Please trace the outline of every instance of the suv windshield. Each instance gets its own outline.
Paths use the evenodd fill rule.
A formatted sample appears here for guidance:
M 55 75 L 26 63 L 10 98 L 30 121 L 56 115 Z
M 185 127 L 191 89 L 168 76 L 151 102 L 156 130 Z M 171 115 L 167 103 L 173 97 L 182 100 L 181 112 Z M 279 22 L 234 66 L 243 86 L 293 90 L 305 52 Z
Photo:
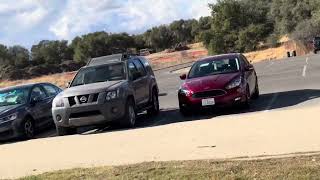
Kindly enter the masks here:
M 125 72 L 125 68 L 124 63 L 117 63 L 115 64 L 109 64 L 97 66 L 87 67 L 80 70 L 77 74 L 74 80 L 71 85 L 71 87 L 76 86 L 101 82 L 112 81 L 122 80 L 126 79 Z
M 213 75 L 231 73 L 237 72 L 240 70 L 240 66 L 239 61 L 237 58 L 233 58 L 231 59 L 209 60 L 205 61 L 200 61 L 195 64 L 191 69 L 188 77 L 189 79 Z
M 15 89 L 3 91 L 0 91 L 0 107 L 7 106 L 15 105 L 24 104 L 27 102 L 28 90 L 27 88 L 22 88 L 20 89 Z

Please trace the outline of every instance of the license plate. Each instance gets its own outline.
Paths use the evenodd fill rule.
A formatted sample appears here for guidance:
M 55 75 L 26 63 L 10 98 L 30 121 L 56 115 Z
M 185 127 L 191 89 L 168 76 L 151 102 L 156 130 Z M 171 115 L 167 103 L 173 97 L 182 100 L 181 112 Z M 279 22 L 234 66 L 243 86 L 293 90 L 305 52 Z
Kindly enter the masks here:
M 213 98 L 209 98 L 211 99 L 203 99 L 202 102 L 202 106 L 210 106 L 215 105 L 215 99 Z

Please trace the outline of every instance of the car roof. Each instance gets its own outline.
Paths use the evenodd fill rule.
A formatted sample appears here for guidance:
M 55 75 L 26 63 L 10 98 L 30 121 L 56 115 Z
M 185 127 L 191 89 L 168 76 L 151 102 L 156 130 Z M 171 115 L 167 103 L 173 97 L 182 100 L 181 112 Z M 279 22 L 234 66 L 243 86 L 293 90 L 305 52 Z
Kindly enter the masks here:
M 227 54 L 224 54 L 212 56 L 207 57 L 197 60 L 199 61 L 203 61 L 214 60 L 227 59 L 239 57 L 241 54 L 239 53 L 231 53 Z
M 137 55 L 122 53 L 120 54 L 115 54 L 106 56 L 98 57 L 90 59 L 86 66 L 95 66 L 107 64 L 121 62 L 125 61 L 129 59 L 131 59 L 129 58 Z
M 2 88 L 0 88 L 0 91 L 5 91 L 13 89 L 24 88 L 30 88 L 36 85 L 47 84 L 51 84 L 49 83 L 28 83 L 30 84 L 26 84 L 13 86 Z

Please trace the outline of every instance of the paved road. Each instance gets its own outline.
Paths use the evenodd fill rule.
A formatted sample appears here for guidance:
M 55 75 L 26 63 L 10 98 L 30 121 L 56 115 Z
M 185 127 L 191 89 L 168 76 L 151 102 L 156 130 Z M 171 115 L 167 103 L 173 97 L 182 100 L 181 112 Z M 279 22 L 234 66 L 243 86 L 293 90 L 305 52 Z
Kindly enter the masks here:
M 138 128 L 149 127 L 196 120 L 209 118 L 219 116 L 230 115 L 234 115 L 251 112 L 255 112 L 275 110 L 286 108 L 296 108 L 300 107 L 320 105 L 320 56 L 311 54 L 311 55 L 287 59 L 270 61 L 266 61 L 254 64 L 258 75 L 261 95 L 260 99 L 252 103 L 251 108 L 247 110 L 230 109 L 224 110 L 218 110 L 215 112 L 203 112 L 187 118 L 180 115 L 178 108 L 177 91 L 181 83 L 179 76 L 174 70 L 186 67 L 187 65 L 178 66 L 156 72 L 157 79 L 161 95 L 160 99 L 161 113 L 157 118 L 149 119 L 143 115 L 140 116 L 140 120 L 137 125 Z M 55 130 L 50 130 L 38 135 L 38 138 L 49 137 L 55 136 Z M 107 127 L 97 132 L 114 130 Z M 88 129 L 84 129 L 80 132 L 87 132 Z M 91 132 L 96 132 L 95 130 Z
M 150 119 L 141 114 L 138 128 L 133 130 L 124 130 L 108 128 L 90 131 L 83 129 L 84 134 L 91 134 L 55 138 L 41 139 L 44 137 L 55 136 L 54 130 L 48 131 L 39 135 L 39 139 L 18 143 L 13 142 L 0 146 L 0 177 L 15 177 L 61 169 L 80 167 L 86 167 L 106 165 L 116 165 L 149 161 L 160 161 L 225 158 L 252 156 L 289 154 L 297 152 L 318 152 L 320 148 L 318 138 L 320 134 L 318 129 L 319 121 L 314 116 L 318 113 L 320 102 L 320 72 L 320 56 L 315 55 L 301 57 L 277 61 L 263 62 L 255 64 L 256 69 L 260 80 L 261 98 L 253 103 L 251 109 L 246 111 L 231 109 L 212 112 L 205 112 L 186 118 L 180 115 L 177 108 L 177 101 L 176 92 L 181 83 L 178 74 L 170 73 L 172 69 L 157 72 L 158 81 L 162 95 L 160 99 L 162 111 L 158 118 Z

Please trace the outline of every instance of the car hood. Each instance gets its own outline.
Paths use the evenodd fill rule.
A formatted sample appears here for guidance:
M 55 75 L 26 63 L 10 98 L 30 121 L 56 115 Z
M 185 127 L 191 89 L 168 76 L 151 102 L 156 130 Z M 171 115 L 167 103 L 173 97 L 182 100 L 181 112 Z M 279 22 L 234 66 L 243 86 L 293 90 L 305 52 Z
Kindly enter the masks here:
M 65 97 L 74 96 L 88 94 L 97 93 L 101 92 L 106 91 L 109 89 L 115 89 L 120 86 L 125 82 L 127 81 L 123 80 L 120 80 L 122 81 L 111 81 L 95 83 L 78 86 L 72 87 L 66 89 L 61 93 L 58 95 L 61 96 Z
M 9 112 L 14 110 L 20 107 L 22 105 L 12 105 L 10 106 L 6 106 L 0 107 L 0 117 L 1 117 Z
M 198 78 L 191 79 L 187 79 L 183 85 L 185 87 L 188 89 L 194 91 L 192 92 L 197 92 L 206 91 L 214 89 L 224 89 L 227 84 L 235 78 L 241 74 L 238 71 L 237 73 L 233 73 L 223 74 L 214 75 Z

